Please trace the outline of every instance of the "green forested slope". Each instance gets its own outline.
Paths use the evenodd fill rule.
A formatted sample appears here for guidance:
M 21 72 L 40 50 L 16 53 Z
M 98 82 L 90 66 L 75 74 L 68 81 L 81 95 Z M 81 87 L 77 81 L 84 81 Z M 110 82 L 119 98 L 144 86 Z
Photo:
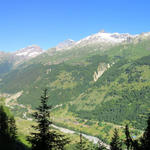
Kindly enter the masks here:
M 123 124 L 127 120 L 131 121 L 132 125 L 137 128 L 143 129 L 145 126 L 145 118 L 147 113 L 149 113 L 150 101 L 149 103 L 150 97 L 150 44 L 149 40 L 144 40 L 138 43 L 128 44 L 113 47 L 104 51 L 100 50 L 100 48 L 96 46 L 85 48 L 80 48 L 73 50 L 68 50 L 52 56 L 47 53 L 37 57 L 22 65 L 17 69 L 12 71 L 3 77 L 0 83 L 0 93 L 9 93 L 13 94 L 23 90 L 23 94 L 17 99 L 18 104 L 31 105 L 34 109 L 38 104 L 38 98 L 42 89 L 46 87 L 49 89 L 50 97 L 51 101 L 50 102 L 53 106 L 60 104 L 69 106 L 69 111 L 77 115 L 81 118 L 94 119 L 100 121 L 104 121 L 119 124 Z M 110 66 L 96 82 L 93 79 L 94 72 L 96 72 L 99 65 L 107 66 L 109 64 Z M 14 111 L 18 109 L 18 106 L 14 107 Z M 24 108 L 22 111 L 26 111 Z
M 70 111 L 77 112 L 80 117 L 84 117 L 89 119 L 94 118 L 100 121 L 112 122 L 117 124 L 121 124 L 127 120 L 131 122 L 134 127 L 142 129 L 145 125 L 145 119 L 150 110 L 150 74 L 150 56 L 146 56 L 133 62 L 128 63 L 124 63 L 118 62 L 107 71 L 103 75 L 93 86 L 93 87 L 82 95 L 78 100 L 74 102 L 74 104 L 70 106 Z M 94 96 L 96 97 L 90 96 L 94 93 L 99 93 L 99 96 Z

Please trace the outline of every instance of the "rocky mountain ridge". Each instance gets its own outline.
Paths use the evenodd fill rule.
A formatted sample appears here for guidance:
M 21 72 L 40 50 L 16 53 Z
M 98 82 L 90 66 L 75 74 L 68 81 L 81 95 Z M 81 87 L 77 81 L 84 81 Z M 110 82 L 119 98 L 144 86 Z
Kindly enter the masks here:
M 54 47 L 56 51 L 58 51 L 70 49 L 76 47 L 83 47 L 89 45 L 98 44 L 103 46 L 105 45 L 114 46 L 119 44 L 132 43 L 136 43 L 144 39 L 150 38 L 150 32 L 149 32 L 138 34 L 133 35 L 128 33 L 110 33 L 104 32 L 104 30 L 101 31 L 95 34 L 90 35 L 78 41 L 75 41 L 71 39 L 69 39 L 59 43 L 56 47 Z M 0 51 L 0 57 L 4 56 L 5 55 L 14 55 L 18 57 L 27 58 L 33 58 L 43 53 L 44 52 L 42 48 L 36 45 L 32 45 L 24 48 L 22 48 L 12 53 L 6 53 L 2 51 Z
M 20 57 L 29 58 L 33 58 L 41 54 L 42 52 L 43 54 L 43 49 L 36 45 L 30 45 L 32 46 L 28 46 L 24 48 L 20 49 L 13 53 L 11 54 L 13 54 Z
M 59 43 L 56 47 L 56 51 L 60 51 L 60 50 L 69 48 L 70 47 L 75 45 L 73 44 L 77 43 L 73 40 L 70 39 L 66 40 L 63 42 Z
M 56 48 L 56 51 L 67 50 L 72 48 L 88 46 L 89 45 L 97 44 L 105 47 L 109 46 L 113 46 L 121 44 L 128 44 L 133 42 L 134 43 L 140 42 L 141 40 L 145 39 L 150 38 L 150 32 L 149 32 L 138 34 L 133 35 L 128 33 L 110 33 L 104 32 L 104 30 L 101 31 L 95 34 L 90 35 L 80 40 L 75 42 L 76 41 L 70 40 L 70 39 L 58 44 L 55 48 Z

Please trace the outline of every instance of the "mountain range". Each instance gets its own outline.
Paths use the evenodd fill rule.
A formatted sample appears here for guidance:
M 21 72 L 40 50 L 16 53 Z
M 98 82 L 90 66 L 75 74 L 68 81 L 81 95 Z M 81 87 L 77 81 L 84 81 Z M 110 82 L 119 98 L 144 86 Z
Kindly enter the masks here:
M 1 96 L 6 96 L 6 105 L 10 107 L 14 113 L 16 115 L 23 118 L 30 119 L 30 112 L 38 106 L 42 88 L 48 88 L 49 92 L 49 102 L 53 107 L 55 122 L 64 126 L 73 127 L 77 128 L 77 124 L 81 123 L 85 125 L 90 125 L 90 121 L 96 121 L 100 127 L 102 121 L 107 127 L 108 133 L 113 125 L 123 126 L 128 121 L 134 129 L 144 130 L 146 124 L 145 119 L 150 110 L 150 47 L 150 32 L 135 35 L 131 35 L 127 33 L 120 34 L 118 33 L 107 33 L 101 31 L 76 42 L 72 40 L 67 40 L 48 50 L 44 50 L 38 46 L 34 45 L 24 48 L 12 53 L 8 53 L 0 52 L 0 90 Z M 106 135 L 101 138 L 105 140 Z

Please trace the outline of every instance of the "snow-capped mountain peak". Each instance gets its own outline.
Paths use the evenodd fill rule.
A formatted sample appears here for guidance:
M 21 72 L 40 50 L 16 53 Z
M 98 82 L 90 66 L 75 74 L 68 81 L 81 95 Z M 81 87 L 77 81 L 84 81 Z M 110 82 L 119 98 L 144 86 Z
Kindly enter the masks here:
M 26 47 L 16 51 L 14 54 L 17 56 L 31 58 L 35 57 L 41 54 L 42 52 L 43 54 L 43 49 L 36 45 L 33 45 Z
M 140 34 L 132 35 L 128 33 L 108 33 L 103 30 L 101 30 L 101 31 L 95 34 L 91 35 L 88 36 L 76 42 L 72 40 L 68 39 L 70 40 L 65 40 L 65 41 L 58 44 L 55 48 L 56 51 L 64 50 L 68 50 L 74 47 L 83 47 L 89 45 L 96 44 L 100 46 L 102 48 L 107 48 L 111 46 L 113 46 L 119 44 L 126 43 L 130 43 L 132 42 L 140 36 Z M 147 36 L 146 32 L 144 36 L 144 37 Z
M 58 51 L 64 49 L 66 49 L 74 45 L 75 43 L 76 42 L 71 39 L 67 39 L 69 40 L 66 40 L 60 43 L 56 46 L 56 50 Z
M 97 43 L 102 44 L 108 44 L 113 45 L 118 44 L 124 42 L 128 42 L 132 39 L 138 36 L 136 35 L 131 35 L 127 33 L 121 33 L 123 34 L 117 33 L 108 33 L 100 31 L 100 32 L 97 33 L 89 36 L 76 42 L 76 45 L 82 45 L 93 44 Z

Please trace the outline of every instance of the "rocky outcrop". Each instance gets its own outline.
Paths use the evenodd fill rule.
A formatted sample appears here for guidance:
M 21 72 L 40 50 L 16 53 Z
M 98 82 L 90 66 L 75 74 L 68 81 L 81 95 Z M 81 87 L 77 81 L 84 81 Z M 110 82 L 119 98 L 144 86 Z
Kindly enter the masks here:
M 101 63 L 100 65 L 99 63 L 99 65 L 96 72 L 95 71 L 93 76 L 94 82 L 96 82 L 109 67 L 110 69 L 110 64 Z

